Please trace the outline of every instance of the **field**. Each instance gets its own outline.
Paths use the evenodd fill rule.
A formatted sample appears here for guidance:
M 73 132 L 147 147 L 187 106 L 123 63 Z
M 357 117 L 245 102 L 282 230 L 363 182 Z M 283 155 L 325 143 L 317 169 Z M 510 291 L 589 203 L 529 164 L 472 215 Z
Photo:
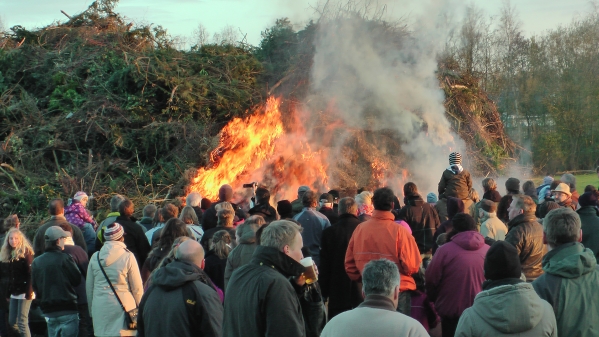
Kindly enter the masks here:
M 576 187 L 580 194 L 584 193 L 584 188 L 588 185 L 592 185 L 598 188 L 599 184 L 599 179 L 597 174 L 575 174 L 576 180 Z M 543 177 L 537 177 L 533 179 L 533 180 L 538 187 L 542 182 Z M 559 176 L 554 176 L 554 178 L 559 178 Z

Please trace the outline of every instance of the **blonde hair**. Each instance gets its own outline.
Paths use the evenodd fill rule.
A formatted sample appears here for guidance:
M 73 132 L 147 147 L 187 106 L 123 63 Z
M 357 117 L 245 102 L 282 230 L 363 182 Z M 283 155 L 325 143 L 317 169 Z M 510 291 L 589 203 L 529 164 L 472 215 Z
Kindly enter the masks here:
M 234 222 L 234 218 L 235 214 L 233 210 L 226 209 L 222 209 L 217 212 L 217 219 L 218 217 L 217 223 L 217 227 L 230 227 L 232 226 Z
M 31 244 L 25 236 L 20 230 L 15 228 L 11 228 L 7 233 L 0 251 L 0 261 L 5 263 L 15 261 L 19 259 L 24 258 L 28 254 L 33 256 L 34 252 Z M 11 234 L 15 234 L 20 237 L 19 245 L 15 248 L 11 248 L 9 241 Z
M 193 224 L 198 225 L 199 223 L 197 216 L 193 207 L 189 206 L 185 206 L 181 212 L 179 219 L 183 221 L 184 223 L 189 224 Z
M 211 241 L 210 247 L 220 259 L 226 259 L 231 251 L 230 245 L 232 241 L 231 237 L 228 231 L 224 230 L 220 230 L 215 233 L 210 241 Z
M 234 209 L 230 202 L 221 202 L 215 206 L 215 210 L 218 212 L 225 209 L 230 210 L 234 212 Z

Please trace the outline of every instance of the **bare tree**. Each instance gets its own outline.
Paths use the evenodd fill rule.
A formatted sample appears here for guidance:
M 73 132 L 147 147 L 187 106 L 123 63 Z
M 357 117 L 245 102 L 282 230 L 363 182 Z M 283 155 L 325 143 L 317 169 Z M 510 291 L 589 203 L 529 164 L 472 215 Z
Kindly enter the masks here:
M 199 47 L 201 46 L 209 43 L 209 33 L 207 29 L 201 22 L 193 32 L 192 39 L 191 43 L 194 44 Z
M 237 30 L 232 26 L 231 25 L 227 25 L 219 32 L 221 33 L 215 33 L 213 36 L 213 42 L 217 44 L 224 45 L 235 45 L 238 43 L 239 39 L 239 34 Z

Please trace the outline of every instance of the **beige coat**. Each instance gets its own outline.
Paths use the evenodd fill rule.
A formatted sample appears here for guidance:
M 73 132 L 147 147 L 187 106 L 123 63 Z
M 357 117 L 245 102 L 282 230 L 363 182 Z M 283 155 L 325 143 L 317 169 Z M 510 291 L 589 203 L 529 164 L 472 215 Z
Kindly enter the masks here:
M 137 307 L 143 294 L 143 286 L 138 265 L 133 254 L 126 249 L 126 245 L 122 242 L 114 241 L 107 241 L 99 252 L 94 253 L 90 259 L 87 274 L 86 287 L 89 311 L 93 321 L 95 336 L 120 336 L 120 330 L 125 329 L 125 315 L 98 264 L 97 255 L 99 254 L 102 265 L 126 310 L 131 310 Z

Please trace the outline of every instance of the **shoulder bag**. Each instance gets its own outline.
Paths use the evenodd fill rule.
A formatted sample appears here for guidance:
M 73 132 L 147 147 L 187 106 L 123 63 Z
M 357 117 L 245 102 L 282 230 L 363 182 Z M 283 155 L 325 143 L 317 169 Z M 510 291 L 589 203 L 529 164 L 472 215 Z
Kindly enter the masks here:
M 105 271 L 100 262 L 99 253 L 98 251 L 97 257 L 98 263 L 105 278 L 114 293 L 117 300 L 125 313 L 125 320 L 127 324 L 129 330 L 137 330 L 138 310 L 139 308 L 137 307 L 129 311 L 126 310 L 121 301 L 117 293 L 107 275 Z

